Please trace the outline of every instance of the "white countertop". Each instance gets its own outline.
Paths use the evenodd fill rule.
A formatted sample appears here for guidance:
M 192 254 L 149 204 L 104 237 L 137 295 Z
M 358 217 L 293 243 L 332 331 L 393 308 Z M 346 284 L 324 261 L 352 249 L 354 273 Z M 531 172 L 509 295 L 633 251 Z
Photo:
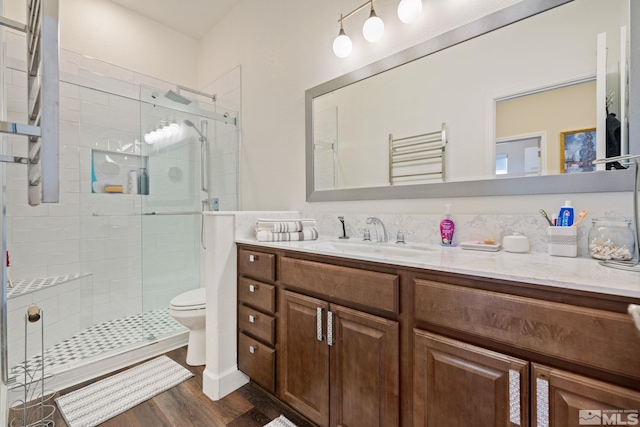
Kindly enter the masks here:
M 612 295 L 626 296 L 640 299 L 640 273 L 614 269 L 600 265 L 596 260 L 589 258 L 578 258 L 556 257 L 543 253 L 508 253 L 504 251 L 492 252 L 465 250 L 458 247 L 445 247 L 437 245 L 411 244 L 406 246 L 423 248 L 425 252 L 424 256 L 413 257 L 394 256 L 392 260 L 360 254 L 347 254 L 334 250 L 312 248 L 314 242 L 337 242 L 338 238 L 321 238 L 314 241 L 286 242 L 259 242 L 251 238 L 238 238 L 235 242 L 245 244 L 317 254 L 403 266 L 413 267 L 482 277 L 508 280 L 526 283 L 586 291 Z M 353 238 L 354 243 L 363 243 Z M 365 243 L 373 245 L 378 243 Z

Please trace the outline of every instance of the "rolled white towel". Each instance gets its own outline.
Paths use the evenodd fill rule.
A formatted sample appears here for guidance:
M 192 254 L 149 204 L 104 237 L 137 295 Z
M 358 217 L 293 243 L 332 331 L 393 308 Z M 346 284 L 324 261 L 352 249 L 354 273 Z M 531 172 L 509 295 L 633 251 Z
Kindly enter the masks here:
M 630 304 L 628 307 L 628 312 L 634 321 L 637 328 L 640 333 L 640 305 Z
M 274 232 L 263 230 L 256 231 L 256 239 L 263 242 L 268 241 L 291 241 L 314 240 L 318 238 L 318 231 L 314 228 L 307 228 L 299 232 L 274 233 Z

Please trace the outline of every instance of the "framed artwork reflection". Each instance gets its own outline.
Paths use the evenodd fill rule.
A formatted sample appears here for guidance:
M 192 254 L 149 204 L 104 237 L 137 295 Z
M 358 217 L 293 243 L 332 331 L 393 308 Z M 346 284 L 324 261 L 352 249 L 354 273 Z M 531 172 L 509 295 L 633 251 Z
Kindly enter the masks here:
M 595 128 L 584 129 L 564 132 L 560 132 L 560 173 L 575 173 L 595 171 L 597 167 L 592 163 L 596 158 L 596 132 Z

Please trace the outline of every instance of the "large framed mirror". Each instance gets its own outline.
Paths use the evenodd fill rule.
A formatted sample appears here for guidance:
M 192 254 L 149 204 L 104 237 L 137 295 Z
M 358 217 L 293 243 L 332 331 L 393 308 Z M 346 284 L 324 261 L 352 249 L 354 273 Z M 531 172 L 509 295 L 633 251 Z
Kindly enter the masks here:
M 624 153 L 640 153 L 640 33 L 640 4 L 629 0 L 525 0 L 360 69 L 305 91 L 307 201 L 357 200 L 624 191 L 632 190 L 633 174 L 629 169 L 595 170 L 589 159 L 610 155 L 611 141 L 605 137 L 615 119 L 619 121 L 618 150 Z M 411 157 L 428 160 L 422 163 L 405 163 Z M 439 148 L 424 155 L 421 147 Z

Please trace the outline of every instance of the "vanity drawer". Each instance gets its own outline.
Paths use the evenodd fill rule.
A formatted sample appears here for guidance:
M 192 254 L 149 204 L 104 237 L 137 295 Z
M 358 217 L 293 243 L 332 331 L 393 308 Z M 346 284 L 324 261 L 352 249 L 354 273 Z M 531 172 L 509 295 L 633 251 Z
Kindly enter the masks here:
M 640 340 L 631 318 L 625 314 L 558 303 L 447 284 L 427 280 L 415 279 L 415 314 L 416 320 L 460 331 L 534 352 L 610 372 L 640 379 Z
M 243 305 L 239 305 L 238 310 L 238 322 L 239 328 L 247 333 L 272 345 L 275 345 L 275 317 L 268 315 Z
M 275 281 L 275 263 L 276 257 L 272 254 L 266 253 L 243 249 L 240 249 L 238 253 L 238 266 L 240 274 L 267 281 Z
M 281 257 L 281 281 L 284 285 L 320 294 L 325 298 L 351 302 L 397 314 L 399 310 L 398 295 L 399 275 L 368 271 L 359 269 L 297 259 Z
M 275 286 L 262 283 L 246 278 L 240 277 L 238 284 L 238 299 L 242 302 L 261 310 L 272 314 L 275 313 Z
M 254 381 L 258 383 L 272 392 L 275 392 L 275 350 L 240 332 L 239 336 L 238 355 L 238 361 L 239 369 L 247 375 Z

